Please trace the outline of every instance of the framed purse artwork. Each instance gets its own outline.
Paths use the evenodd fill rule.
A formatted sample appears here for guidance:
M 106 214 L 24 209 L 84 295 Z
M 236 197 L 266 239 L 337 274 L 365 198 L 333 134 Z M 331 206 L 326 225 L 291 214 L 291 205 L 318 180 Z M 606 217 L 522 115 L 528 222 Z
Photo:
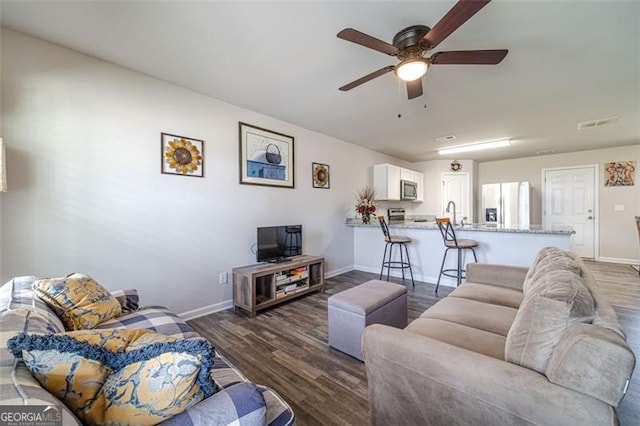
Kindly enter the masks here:
M 290 136 L 241 122 L 239 123 L 240 163 L 240 184 L 260 185 L 277 187 L 294 188 L 295 183 L 294 176 L 294 138 Z

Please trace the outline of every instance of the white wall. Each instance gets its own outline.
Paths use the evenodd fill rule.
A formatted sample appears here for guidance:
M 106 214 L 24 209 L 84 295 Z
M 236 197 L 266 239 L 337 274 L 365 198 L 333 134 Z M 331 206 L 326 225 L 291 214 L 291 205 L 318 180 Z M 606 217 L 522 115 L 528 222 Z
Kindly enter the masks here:
M 604 187 L 604 163 L 616 161 L 636 161 L 636 166 L 640 165 L 640 145 L 630 146 L 552 155 L 482 163 L 478 163 L 478 189 L 485 183 L 516 181 L 530 181 L 532 185 L 532 223 L 542 223 L 542 169 L 547 168 L 599 164 L 599 257 L 604 260 L 638 260 L 639 245 L 634 216 L 640 214 L 640 171 L 636 170 L 636 185 L 627 187 Z M 624 204 L 624 211 L 614 211 L 615 204 Z
M 3 282 L 17 275 L 59 276 L 74 271 L 85 272 L 110 289 L 139 288 L 143 304 L 163 304 L 180 313 L 216 306 L 226 306 L 232 297 L 232 285 L 218 285 L 218 273 L 256 261 L 249 248 L 255 241 L 256 226 L 302 223 L 305 253 L 325 256 L 328 271 L 349 270 L 353 265 L 353 229 L 343 226 L 344 218 L 353 214 L 354 191 L 371 182 L 369 175 L 373 163 L 389 162 L 392 158 L 247 110 L 193 92 L 13 31 L 2 29 L 2 133 L 8 149 L 9 192 L 2 195 L 0 231 L 1 275 Z M 295 137 L 295 189 L 261 187 L 238 184 L 238 121 L 246 122 Z M 160 174 L 160 136 L 161 131 L 205 140 L 205 179 Z M 311 188 L 311 161 L 330 164 L 331 190 Z
M 415 203 L 406 208 L 413 214 L 419 214 L 440 216 L 443 215 L 442 192 L 442 182 L 441 173 L 451 173 L 450 167 L 452 160 L 432 160 L 422 162 L 410 163 L 408 168 L 422 172 L 424 176 L 425 195 L 423 203 Z M 469 197 L 467 201 L 469 206 L 474 206 L 475 198 L 475 191 L 474 191 L 476 176 L 476 162 L 472 160 L 458 160 L 462 166 L 460 173 L 469 173 Z M 469 217 L 468 221 L 473 223 L 473 217 Z M 472 209 L 471 214 L 473 215 L 476 210 Z

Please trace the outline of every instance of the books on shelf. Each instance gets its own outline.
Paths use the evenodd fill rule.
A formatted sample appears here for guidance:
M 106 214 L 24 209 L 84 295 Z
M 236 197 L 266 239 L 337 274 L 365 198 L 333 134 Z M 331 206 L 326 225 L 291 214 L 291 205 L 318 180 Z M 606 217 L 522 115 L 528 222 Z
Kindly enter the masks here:
M 301 291 L 309 289 L 309 284 L 305 283 L 300 285 L 293 283 L 295 284 L 290 284 L 285 286 L 279 287 L 276 291 L 276 299 Z
M 289 284 L 287 285 L 282 287 L 282 290 L 286 292 L 290 292 L 296 289 L 297 288 L 297 284 Z
M 291 277 L 290 277 L 287 275 L 279 275 L 277 276 L 276 277 L 276 285 L 281 285 L 289 283 L 291 281 Z

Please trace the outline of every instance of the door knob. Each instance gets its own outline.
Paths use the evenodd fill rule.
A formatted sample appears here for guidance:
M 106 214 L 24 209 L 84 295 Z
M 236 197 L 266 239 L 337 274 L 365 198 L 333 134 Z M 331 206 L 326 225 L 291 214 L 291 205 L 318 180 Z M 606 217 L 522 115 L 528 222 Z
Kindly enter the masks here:
M 592 220 L 593 218 L 593 216 L 588 216 L 587 218 L 588 220 Z

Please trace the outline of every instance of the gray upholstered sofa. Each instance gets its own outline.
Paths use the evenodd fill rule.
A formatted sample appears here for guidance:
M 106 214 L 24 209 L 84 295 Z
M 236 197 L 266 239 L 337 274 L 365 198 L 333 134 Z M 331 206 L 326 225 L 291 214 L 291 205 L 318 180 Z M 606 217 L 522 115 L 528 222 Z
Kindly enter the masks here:
M 617 425 L 615 408 L 622 400 L 635 364 L 635 358 L 626 341 L 614 311 L 579 257 L 553 247 L 541 250 L 530 268 L 483 264 L 468 264 L 467 280 L 448 296 L 431 307 L 403 330 L 378 324 L 366 327 L 362 340 L 370 394 L 371 423 L 375 425 L 402 424 L 437 425 Z
M 61 333 L 65 331 L 63 324 L 52 309 L 37 297 L 32 288 L 35 276 L 16 277 L 0 287 L 0 407 L 10 405 L 59 406 L 64 426 L 82 424 L 66 406 L 40 385 L 21 360 L 15 360 L 7 348 L 7 340 L 21 332 L 40 334 Z M 273 390 L 267 387 L 253 384 L 239 371 L 216 351 L 211 377 L 220 390 L 213 395 L 164 422 L 163 425 L 198 426 L 225 425 L 229 424 L 242 425 L 290 426 L 295 424 L 294 414 L 290 406 Z M 168 309 L 161 306 L 149 306 L 138 309 L 138 296 L 135 290 L 113 292 L 122 308 L 123 315 L 97 325 L 97 329 L 143 328 L 179 339 L 203 339 L 188 324 Z

